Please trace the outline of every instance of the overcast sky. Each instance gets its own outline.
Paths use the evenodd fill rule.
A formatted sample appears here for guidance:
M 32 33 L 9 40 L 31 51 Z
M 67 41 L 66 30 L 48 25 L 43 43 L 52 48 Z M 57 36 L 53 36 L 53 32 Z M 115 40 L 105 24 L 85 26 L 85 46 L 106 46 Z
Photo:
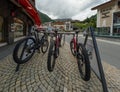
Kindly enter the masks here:
M 92 11 L 91 10 L 92 7 L 96 6 L 105 2 L 109 1 L 111 0 L 36 0 L 36 6 L 38 10 L 46 14 L 53 19 L 60 18 L 70 18 L 80 20 L 84 20 L 84 19 L 93 15 L 97 13 L 97 11 L 96 10 Z

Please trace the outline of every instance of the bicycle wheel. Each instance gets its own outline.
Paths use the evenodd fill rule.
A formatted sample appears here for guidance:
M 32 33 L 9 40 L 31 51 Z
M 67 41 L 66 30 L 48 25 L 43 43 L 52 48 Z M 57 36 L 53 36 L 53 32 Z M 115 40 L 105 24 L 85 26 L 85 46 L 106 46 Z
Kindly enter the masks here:
M 55 46 L 54 41 L 51 41 L 51 43 L 49 49 L 48 55 L 47 66 L 49 72 L 52 72 L 55 66 L 55 62 L 56 58 L 55 55 L 56 57 L 55 52 Z
M 57 48 L 55 48 L 55 58 L 57 58 L 58 57 L 60 52 L 59 51 L 59 47 Z
M 89 59 L 86 48 L 85 48 L 83 44 L 79 44 L 78 47 L 78 52 L 79 50 L 77 57 L 77 61 L 79 70 L 81 77 L 84 81 L 89 81 L 90 79 L 90 73 L 91 75 L 90 67 L 90 63 Z
M 72 40 L 70 43 L 70 47 L 72 55 L 75 56 L 74 46 L 74 42 Z
M 41 49 L 42 53 L 46 53 L 47 49 L 48 49 L 49 43 L 47 39 L 45 39 L 42 44 Z
M 23 39 L 17 43 L 14 49 L 13 54 L 13 58 L 16 63 L 21 64 L 22 64 L 28 61 L 33 55 L 35 51 L 34 47 L 35 45 L 35 41 L 32 37 L 28 37 L 28 38 Z

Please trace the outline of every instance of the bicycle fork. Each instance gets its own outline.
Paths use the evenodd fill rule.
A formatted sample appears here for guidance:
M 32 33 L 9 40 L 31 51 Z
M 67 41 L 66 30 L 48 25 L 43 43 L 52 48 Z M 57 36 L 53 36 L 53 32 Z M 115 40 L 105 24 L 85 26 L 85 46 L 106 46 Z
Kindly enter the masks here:
M 59 54 L 59 36 L 57 34 L 55 44 L 55 57 L 57 58 Z

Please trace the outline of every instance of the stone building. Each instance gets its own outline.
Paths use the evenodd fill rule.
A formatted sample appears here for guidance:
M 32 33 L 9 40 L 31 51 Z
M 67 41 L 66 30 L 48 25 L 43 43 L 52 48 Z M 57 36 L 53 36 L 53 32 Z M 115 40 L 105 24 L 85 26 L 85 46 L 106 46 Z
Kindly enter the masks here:
M 31 16 L 29 12 L 25 10 L 25 6 L 24 8 L 19 2 L 20 1 L 24 1 L 22 0 L 0 0 L 0 45 L 1 43 L 12 44 L 16 38 L 19 38 L 24 36 L 27 35 L 30 30 L 30 28 L 35 22 L 35 18 L 34 20 L 33 16 Z M 35 0 L 29 0 L 30 2 L 30 4 L 32 7 L 34 11 L 36 10 L 35 7 Z M 27 7 L 27 8 L 31 8 L 31 7 Z
M 92 10 L 96 10 L 97 8 L 97 28 L 101 29 L 99 30 L 102 31 L 102 28 L 104 32 L 103 33 L 111 35 L 120 35 L 120 0 L 111 0 L 109 1 L 104 3 L 100 5 L 93 7 Z

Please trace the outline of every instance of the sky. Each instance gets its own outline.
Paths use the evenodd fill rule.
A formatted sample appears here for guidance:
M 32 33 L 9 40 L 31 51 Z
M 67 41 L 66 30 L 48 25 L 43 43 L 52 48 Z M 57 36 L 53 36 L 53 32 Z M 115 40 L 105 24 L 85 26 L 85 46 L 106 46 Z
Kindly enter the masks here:
M 58 19 L 71 18 L 77 20 L 81 20 L 81 21 L 87 18 L 88 17 L 89 17 L 96 14 L 97 12 L 96 10 L 92 10 L 90 9 L 96 6 L 105 2 L 109 1 L 111 0 L 36 0 L 36 8 L 40 11 L 48 15 L 50 18 L 55 19 L 60 18 Z

